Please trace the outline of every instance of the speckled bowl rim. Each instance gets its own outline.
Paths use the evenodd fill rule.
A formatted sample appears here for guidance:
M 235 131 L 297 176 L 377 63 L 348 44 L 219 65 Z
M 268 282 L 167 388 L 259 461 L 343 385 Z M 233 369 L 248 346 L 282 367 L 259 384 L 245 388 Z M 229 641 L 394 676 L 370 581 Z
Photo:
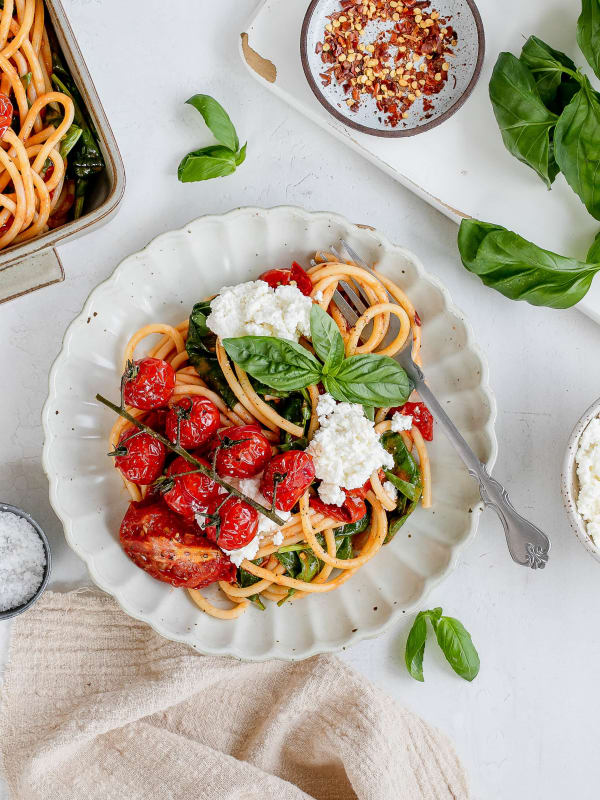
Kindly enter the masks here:
M 575 457 L 579 441 L 584 431 L 593 419 L 600 415 L 600 398 L 598 398 L 584 413 L 573 429 L 568 442 L 563 464 L 561 479 L 561 488 L 563 501 L 571 527 L 579 540 L 585 548 L 596 560 L 600 562 L 600 548 L 596 546 L 587 531 L 586 524 L 577 510 L 576 505 L 578 486 L 576 471 Z
M 23 604 L 14 608 L 4 611 L 0 611 L 0 621 L 7 620 L 24 612 L 30 608 L 39 598 L 43 593 L 47 585 L 50 576 L 52 565 L 52 559 L 50 546 L 46 535 L 40 525 L 26 512 L 20 508 L 4 502 L 0 502 L 0 512 L 6 511 L 14 514 L 26 520 L 35 530 L 41 539 L 45 554 L 46 562 L 43 579 L 39 587 L 33 596 Z
M 382 130 L 370 127 L 354 121 L 345 116 L 333 105 L 326 98 L 321 88 L 317 83 L 310 67 L 308 52 L 308 30 L 313 14 L 323 0 L 312 0 L 305 15 L 301 29 L 300 44 L 300 53 L 302 65 L 307 81 L 313 93 L 322 106 L 339 121 L 348 126 L 365 134 L 388 138 L 400 138 L 413 136 L 437 127 L 458 111 L 464 104 L 472 92 L 479 79 L 485 54 L 485 34 L 482 20 L 478 7 L 473 0 L 465 0 L 473 16 L 477 31 L 477 57 L 473 74 L 469 84 L 452 105 L 440 116 L 422 125 L 410 128 Z

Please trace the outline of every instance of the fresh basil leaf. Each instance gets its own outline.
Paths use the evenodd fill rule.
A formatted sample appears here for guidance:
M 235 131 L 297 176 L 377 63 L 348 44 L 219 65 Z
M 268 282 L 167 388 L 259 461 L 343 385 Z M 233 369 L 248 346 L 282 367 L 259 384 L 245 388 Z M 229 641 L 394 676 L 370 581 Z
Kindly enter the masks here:
M 564 71 L 564 67 L 576 73 L 577 68 L 574 62 L 565 54 L 551 47 L 542 40 L 535 36 L 530 36 L 521 50 L 520 60 L 530 71 L 536 83 L 538 91 L 543 102 L 550 110 L 560 112 L 564 106 L 554 107 L 558 97 L 560 86 L 569 85 L 571 96 L 579 90 L 579 81 Z
M 441 607 L 436 607 L 436 608 L 429 610 L 426 612 L 434 627 L 434 628 L 442 615 L 443 611 Z
M 480 667 L 479 657 L 470 635 L 459 620 L 451 617 L 442 616 L 434 627 L 438 643 L 451 667 L 458 675 L 468 681 L 472 681 L 478 674 Z
M 310 323 L 312 344 L 318 357 L 323 361 L 322 374 L 336 374 L 345 358 L 345 349 L 343 340 L 338 327 L 333 318 L 322 309 L 318 304 L 314 303 L 311 310 Z
M 511 53 L 505 52 L 499 54 L 489 85 L 489 94 L 505 146 L 515 157 L 535 170 L 549 188 L 553 182 L 559 170 L 552 153 L 551 138 L 558 117 L 544 105 L 532 74 L 525 65 Z
M 69 154 L 79 140 L 82 135 L 83 131 L 79 126 L 72 124 L 61 141 L 60 146 L 60 154 L 63 159 L 66 159 Z
M 406 373 L 398 363 L 390 357 L 373 354 L 362 354 L 349 357 L 342 364 L 335 375 L 323 375 L 323 382 L 326 389 L 336 400 L 377 407 L 402 405 L 408 398 L 413 387 Z
M 577 42 L 582 52 L 593 69 L 596 76 L 600 78 L 600 4 L 599 0 L 582 0 L 582 11 L 577 23 Z
M 242 147 L 236 154 L 235 161 L 236 167 L 241 165 L 245 160 L 246 156 L 247 144 L 246 142 Z
M 375 418 L 375 410 L 373 406 L 363 405 L 363 409 L 365 417 L 371 421 L 374 422 Z
M 187 100 L 186 103 L 192 105 L 202 116 L 206 124 L 218 141 L 232 152 L 237 152 L 239 147 L 239 140 L 234 126 L 226 111 L 215 99 L 208 95 L 202 94 L 197 94 Z
M 223 146 L 209 146 L 187 154 L 180 163 L 178 169 L 178 179 L 182 182 L 193 182 L 228 176 L 236 170 L 236 160 L 235 153 Z
M 419 612 L 415 618 L 407 639 L 405 649 L 405 663 L 408 671 L 413 678 L 418 681 L 424 682 L 423 667 L 423 659 L 427 635 L 427 626 L 426 621 L 428 612 Z
M 248 336 L 223 340 L 223 345 L 229 357 L 245 371 L 267 385 L 279 390 L 289 391 L 306 387 L 321 380 L 321 365 L 309 351 L 295 342 L 266 336 Z
M 531 304 L 563 309 L 573 306 L 586 294 L 596 273 L 600 270 L 600 263 L 586 263 L 559 255 L 543 249 L 500 226 L 471 219 L 461 221 L 458 238 L 458 245 L 463 265 L 470 271 L 479 276 L 484 284 L 495 289 L 510 299 L 527 301 Z
M 587 255 L 586 260 L 589 263 L 600 263 L 600 231 L 596 236 L 592 245 Z
M 591 215 L 600 220 L 600 182 L 598 178 L 600 171 L 600 100 L 586 77 L 582 76 L 581 88 L 561 114 L 556 127 L 554 141 L 555 158 L 568 183 L 582 201 Z

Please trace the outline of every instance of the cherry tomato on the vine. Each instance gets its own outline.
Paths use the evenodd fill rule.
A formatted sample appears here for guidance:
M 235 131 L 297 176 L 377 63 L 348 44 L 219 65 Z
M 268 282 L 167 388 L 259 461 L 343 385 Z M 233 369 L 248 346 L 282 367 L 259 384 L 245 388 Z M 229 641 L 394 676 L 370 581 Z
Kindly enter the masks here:
M 220 413 L 217 407 L 209 398 L 195 395 L 191 397 L 185 395 L 174 405 L 168 411 L 165 424 L 167 438 L 172 442 L 177 442 L 178 422 L 180 426 L 179 435 L 179 443 L 183 448 L 199 447 L 209 441 L 217 431 L 220 426 Z
M 173 368 L 165 360 L 147 357 L 127 364 L 123 377 L 124 385 L 124 400 L 129 405 L 142 410 L 150 410 L 165 406 L 172 395 L 175 384 L 175 374 Z
M 225 428 L 220 431 L 211 444 L 211 451 L 208 458 L 212 458 L 217 447 L 219 447 L 216 458 L 216 470 L 219 476 L 252 477 L 263 471 L 271 456 L 271 446 L 257 424 Z
M 131 503 L 120 526 L 120 541 L 125 552 L 136 565 L 160 581 L 189 588 L 201 588 L 219 580 L 233 581 L 236 574 L 235 567 L 224 554 L 201 534 L 196 524 L 187 522 L 180 516 L 174 513 L 163 503 L 155 500 L 138 503 Z
M 215 481 L 201 472 L 195 472 L 194 466 L 181 457 L 177 457 L 170 465 L 167 470 L 165 483 L 162 490 L 164 499 L 171 509 L 188 520 L 193 520 L 197 512 L 204 511 L 210 500 L 214 499 L 218 495 L 219 487 Z M 209 468 L 208 462 L 201 458 L 197 458 L 203 465 Z
M 166 448 L 161 442 L 146 432 L 139 431 L 136 427 L 130 426 L 124 430 L 114 451 L 115 459 L 115 465 L 121 472 L 127 480 L 139 485 L 148 485 L 158 478 L 163 469 L 166 456 Z
M 273 269 L 263 272 L 259 277 L 259 279 L 269 284 L 274 289 L 281 285 L 288 285 L 294 282 L 298 289 L 306 296 L 310 295 L 313 287 L 311 278 L 301 266 L 297 262 L 293 262 L 291 269 Z
M 227 550 L 235 550 L 243 547 L 250 543 L 257 533 L 258 525 L 258 513 L 253 507 L 231 494 L 223 503 L 224 495 L 210 501 L 206 510 L 207 517 L 204 533 L 209 540 L 216 543 L 221 548 Z
M 315 478 L 315 469 L 312 457 L 303 451 L 299 450 L 292 450 L 275 456 L 269 462 L 262 477 L 260 485 L 260 491 L 266 499 L 272 503 L 275 489 L 275 508 L 284 511 L 289 511 L 298 501 Z

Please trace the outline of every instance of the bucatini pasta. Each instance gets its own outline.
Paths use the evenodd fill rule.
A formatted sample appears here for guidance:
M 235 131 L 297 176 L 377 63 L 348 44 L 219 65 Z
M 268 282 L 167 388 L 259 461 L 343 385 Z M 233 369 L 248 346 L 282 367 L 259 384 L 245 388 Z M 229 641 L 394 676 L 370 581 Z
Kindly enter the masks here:
M 295 262 L 291 270 L 268 270 L 257 281 L 223 289 L 217 296 L 197 303 L 189 319 L 175 326 L 152 321 L 132 335 L 124 354 L 120 414 L 110 433 L 111 452 L 132 501 L 120 530 L 121 544 L 136 564 L 156 578 L 187 589 L 200 610 L 219 619 L 236 619 L 253 603 L 264 608 L 264 600 L 281 603 L 331 591 L 345 583 L 392 538 L 418 504 L 431 506 L 431 477 L 426 441 L 432 438 L 433 421 L 426 407 L 413 396 L 407 376 L 391 357 L 411 341 L 413 358 L 420 363 L 421 322 L 409 298 L 393 281 L 319 251 L 306 272 Z M 342 280 L 359 288 L 371 304 L 352 328 L 347 325 L 334 298 Z M 216 583 L 230 606 L 209 601 L 200 590 Z M 399 334 L 387 337 L 391 314 L 399 319 Z M 144 357 L 137 353 L 149 336 L 154 340 Z

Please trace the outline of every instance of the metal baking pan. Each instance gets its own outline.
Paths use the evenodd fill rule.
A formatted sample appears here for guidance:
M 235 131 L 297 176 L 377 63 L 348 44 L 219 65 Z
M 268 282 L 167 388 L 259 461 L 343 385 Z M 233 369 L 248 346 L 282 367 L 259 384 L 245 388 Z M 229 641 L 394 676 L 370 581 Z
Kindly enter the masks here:
M 123 162 L 113 133 L 63 8 L 59 0 L 45 0 L 46 11 L 59 43 L 65 61 L 80 91 L 89 114 L 97 130 L 99 143 L 106 165 L 104 173 L 97 179 L 85 213 L 78 220 L 73 220 L 58 228 L 50 230 L 34 240 L 12 246 L 0 251 L 0 303 L 27 293 L 64 280 L 64 271 L 55 247 L 64 241 L 78 237 L 106 223 L 116 212 L 124 194 L 125 184 L 125 174 Z

